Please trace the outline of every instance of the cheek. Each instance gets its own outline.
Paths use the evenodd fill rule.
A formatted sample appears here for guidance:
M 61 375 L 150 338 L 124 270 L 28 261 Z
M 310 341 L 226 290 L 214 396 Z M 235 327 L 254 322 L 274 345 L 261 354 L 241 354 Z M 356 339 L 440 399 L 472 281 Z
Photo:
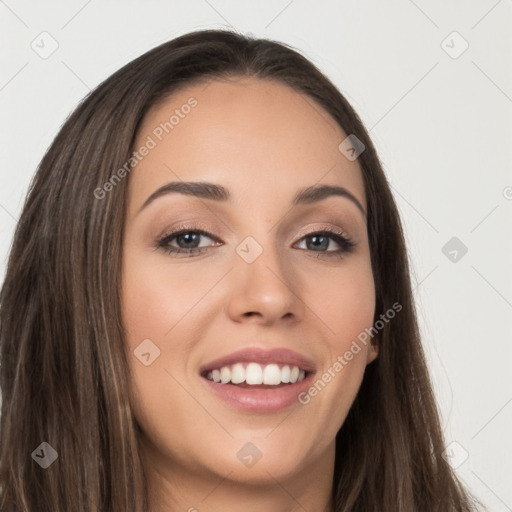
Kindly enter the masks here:
M 191 442 L 183 428 L 191 423 L 204 424 L 205 419 L 198 408 L 181 386 L 182 376 L 178 370 L 182 369 L 187 358 L 187 341 L 192 333 L 186 315 L 204 293 L 197 285 L 190 285 L 190 278 L 172 270 L 170 266 L 159 262 L 143 264 L 136 256 L 127 256 L 123 270 L 122 307 L 131 376 L 129 393 L 132 410 L 147 439 L 158 446 L 158 450 L 164 452 L 175 460 L 183 459 Z M 139 348 L 145 342 L 144 353 L 150 353 L 150 364 L 146 365 L 138 357 L 142 352 Z M 180 434 L 169 438 L 169 424 Z
M 329 418 L 329 423 L 323 426 L 332 438 L 343 423 L 360 387 L 367 363 L 370 341 L 363 343 L 357 338 L 373 325 L 375 310 L 375 287 L 369 259 L 347 267 L 345 271 L 333 272 L 329 279 L 323 278 L 310 290 L 315 290 L 314 295 L 309 295 L 308 302 L 328 328 L 329 333 L 325 340 L 326 355 L 323 366 L 302 402 L 315 411 L 319 418 Z M 324 285 L 321 293 L 318 286 L 321 281 Z
M 203 279 L 195 278 L 188 273 L 178 272 L 172 268 L 172 264 L 164 264 L 160 261 L 150 264 L 138 264 L 136 260 L 131 261 L 128 257 L 124 270 L 123 289 L 123 314 L 124 324 L 129 336 L 128 342 L 131 344 L 139 342 L 146 338 L 157 339 L 163 341 L 168 338 L 170 332 L 187 314 L 201 298 L 215 280 L 211 274 L 205 275 Z
M 159 419 L 171 423 L 178 410 L 186 409 L 189 399 L 174 377 L 181 381 L 189 358 L 189 353 L 195 344 L 190 342 L 198 337 L 196 322 L 191 321 L 195 308 L 218 278 L 215 272 L 207 271 L 201 272 L 179 271 L 176 264 L 163 262 L 161 257 L 138 256 L 137 251 L 127 252 L 123 265 L 122 304 L 123 325 L 126 331 L 126 341 L 132 375 L 132 388 L 134 408 L 139 421 L 146 426 L 152 424 L 157 410 Z M 138 357 L 149 352 L 149 363 L 146 367 Z M 187 409 L 188 418 L 193 417 L 192 412 Z M 174 407 L 168 407 L 172 401 Z M 146 414 L 149 419 L 145 421 Z
M 329 346 L 333 356 L 335 357 L 344 351 L 359 334 L 372 325 L 375 312 L 375 287 L 370 263 L 368 258 L 348 267 L 343 270 L 324 276 L 315 283 L 311 282 L 310 287 L 311 292 L 306 295 L 308 304 L 318 315 L 330 331 Z

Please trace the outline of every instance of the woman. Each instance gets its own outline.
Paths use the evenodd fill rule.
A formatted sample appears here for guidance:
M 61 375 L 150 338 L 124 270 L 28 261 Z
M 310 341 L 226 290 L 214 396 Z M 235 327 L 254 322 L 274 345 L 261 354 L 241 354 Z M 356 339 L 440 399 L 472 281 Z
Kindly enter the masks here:
M 3 511 L 236 511 L 439 512 L 475 510 L 474 503 L 443 457 L 444 443 L 418 332 L 403 234 L 397 210 L 373 144 L 357 115 L 333 84 L 306 59 L 284 44 L 213 30 L 187 34 L 153 49 L 116 72 L 87 97 L 66 122 L 39 166 L 18 225 L 1 294 L 1 376 L 0 505 Z

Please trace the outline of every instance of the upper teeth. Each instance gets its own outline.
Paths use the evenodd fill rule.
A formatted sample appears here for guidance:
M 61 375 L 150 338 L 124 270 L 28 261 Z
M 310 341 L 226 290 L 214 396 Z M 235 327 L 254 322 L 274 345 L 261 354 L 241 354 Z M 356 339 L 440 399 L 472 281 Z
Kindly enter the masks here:
M 265 365 L 261 365 L 252 361 L 245 366 L 241 363 L 237 363 L 231 366 L 225 366 L 208 372 L 207 378 L 216 382 L 237 384 L 245 382 L 250 385 L 256 385 L 260 384 L 271 385 L 277 385 L 281 383 L 293 383 L 302 381 L 305 377 L 305 371 L 296 366 L 283 365 L 281 369 L 278 364 L 273 363 Z

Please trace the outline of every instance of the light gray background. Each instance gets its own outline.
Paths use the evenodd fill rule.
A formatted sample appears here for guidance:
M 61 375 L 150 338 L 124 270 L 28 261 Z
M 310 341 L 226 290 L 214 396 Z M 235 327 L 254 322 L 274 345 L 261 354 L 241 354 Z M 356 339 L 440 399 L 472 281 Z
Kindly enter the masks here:
M 371 134 L 385 166 L 403 218 L 414 268 L 414 282 L 424 340 L 441 408 L 445 433 L 450 446 L 450 458 L 458 473 L 493 512 L 512 511 L 512 442 L 509 435 L 512 422 L 511 346 L 512 280 L 511 262 L 512 236 L 512 69 L 512 0 L 434 2 L 405 0 L 327 1 L 284 0 L 231 2 L 227 0 L 162 1 L 120 1 L 80 0 L 38 3 L 19 0 L 0 0 L 0 106 L 1 110 L 0 233 L 0 282 L 4 279 L 6 259 L 27 188 L 41 158 L 66 117 L 89 90 L 133 58 L 160 43 L 194 29 L 229 27 L 282 41 L 298 48 L 332 78 L 359 113 Z M 455 236 L 468 248 L 467 255 L 455 248 L 441 249 Z M 54 54 L 39 56 L 54 45 L 59 44 Z

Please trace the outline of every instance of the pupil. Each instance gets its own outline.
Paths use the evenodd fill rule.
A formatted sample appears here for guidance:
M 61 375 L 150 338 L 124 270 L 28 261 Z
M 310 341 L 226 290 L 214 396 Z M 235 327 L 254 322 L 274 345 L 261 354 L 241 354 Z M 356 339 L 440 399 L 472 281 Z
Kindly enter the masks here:
M 314 248 L 327 249 L 329 241 L 328 238 L 324 236 L 315 235 L 311 237 L 312 244 Z M 320 241 L 319 243 L 317 242 Z
M 197 247 L 200 236 L 199 234 L 195 233 L 185 233 L 187 234 L 178 235 L 177 240 L 178 244 L 181 245 L 180 242 L 184 242 L 185 247 L 182 248 L 193 248 Z

